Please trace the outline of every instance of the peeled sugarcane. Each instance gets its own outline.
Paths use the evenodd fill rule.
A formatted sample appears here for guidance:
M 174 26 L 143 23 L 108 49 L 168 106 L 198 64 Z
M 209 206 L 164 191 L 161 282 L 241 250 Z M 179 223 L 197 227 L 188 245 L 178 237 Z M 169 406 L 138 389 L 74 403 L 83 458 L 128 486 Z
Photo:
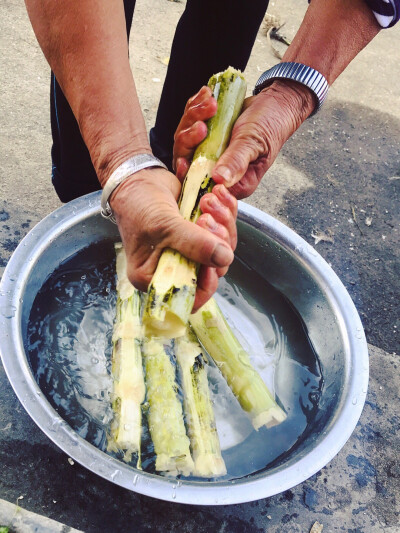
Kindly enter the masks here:
M 145 388 L 142 365 L 141 349 L 142 335 L 143 330 L 140 319 L 141 299 L 139 291 L 132 286 L 127 277 L 126 270 L 126 257 L 122 244 L 118 242 L 115 246 L 117 257 L 116 261 L 117 279 L 117 311 L 113 334 L 112 374 L 113 378 L 113 398 L 112 405 L 114 414 L 107 446 L 108 451 L 125 451 L 124 460 L 129 462 L 133 453 L 138 453 L 140 460 L 141 426 L 141 406 L 145 397 Z
M 253 425 L 256 430 L 265 425 L 268 429 L 286 420 L 286 415 L 276 402 L 261 377 L 252 366 L 248 355 L 235 336 L 226 321 L 219 307 L 214 299 L 210 299 L 199 311 L 191 315 L 190 322 L 198 338 L 218 367 L 241 406 L 249 415 Z
M 156 459 L 155 469 L 173 476 L 179 474 L 190 475 L 194 467 L 190 452 L 190 441 L 186 434 L 181 402 L 178 396 L 178 390 L 175 378 L 175 369 L 168 355 L 165 350 L 161 339 L 153 338 L 146 338 L 143 344 L 143 354 L 145 369 L 148 409 L 148 421 L 150 433 L 153 442 Z
M 230 67 L 225 71 L 215 75 L 210 79 L 208 85 L 212 90 L 218 104 L 217 114 L 207 122 L 208 132 L 207 137 L 196 149 L 193 160 L 183 185 L 179 202 L 180 211 L 185 219 L 195 222 L 200 215 L 199 203 L 202 196 L 212 190 L 214 183 L 211 177 L 212 170 L 228 144 L 233 126 L 241 110 L 246 91 L 246 83 L 241 72 Z M 196 291 L 197 271 L 197 265 L 192 261 L 188 260 L 172 249 L 165 249 L 161 256 L 155 273 L 149 286 L 146 306 L 143 317 L 143 322 L 146 328 L 146 333 L 158 335 L 171 338 L 183 335 L 193 306 Z
M 175 353 L 180 370 L 183 393 L 183 402 L 188 432 L 190 438 L 192 454 L 194 462 L 194 475 L 208 478 L 226 475 L 226 467 L 221 452 L 214 414 L 209 392 L 205 357 L 193 331 L 188 327 L 185 335 L 175 339 Z

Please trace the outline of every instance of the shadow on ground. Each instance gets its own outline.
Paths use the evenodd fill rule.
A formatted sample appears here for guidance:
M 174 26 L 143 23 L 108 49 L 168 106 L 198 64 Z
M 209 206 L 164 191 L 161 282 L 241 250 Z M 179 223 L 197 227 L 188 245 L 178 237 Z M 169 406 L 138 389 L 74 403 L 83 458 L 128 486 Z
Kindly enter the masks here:
M 352 297 L 361 315 L 369 342 L 386 350 L 399 352 L 399 339 L 400 319 L 398 315 L 398 305 L 400 293 L 399 225 L 400 185 L 400 122 L 388 114 L 383 114 L 365 107 L 353 104 L 333 102 L 314 118 L 308 120 L 284 147 L 282 154 L 285 160 L 300 170 L 313 182 L 315 186 L 300 193 L 290 192 L 285 197 L 286 204 L 279 213 L 288 220 L 290 226 L 315 247 L 332 266 L 341 278 Z M 315 243 L 311 234 L 334 241 Z

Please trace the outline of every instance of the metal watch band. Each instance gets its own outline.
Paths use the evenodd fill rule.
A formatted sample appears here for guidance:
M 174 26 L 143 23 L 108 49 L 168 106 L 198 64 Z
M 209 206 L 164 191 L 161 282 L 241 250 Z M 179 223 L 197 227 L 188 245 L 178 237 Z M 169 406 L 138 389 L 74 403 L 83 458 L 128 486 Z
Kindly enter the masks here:
M 300 83 L 306 86 L 314 93 L 317 104 L 311 116 L 317 112 L 321 107 L 327 96 L 329 86 L 325 77 L 319 72 L 312 68 L 300 63 L 288 62 L 283 62 L 276 65 L 262 74 L 256 83 L 253 95 L 255 95 L 274 81 L 278 79 L 289 79 Z
M 109 199 L 114 190 L 126 179 L 135 173 L 143 169 L 150 167 L 160 167 L 167 170 L 167 166 L 152 154 L 138 154 L 130 158 L 116 168 L 108 179 L 103 189 L 101 199 L 101 213 L 104 218 L 106 218 L 115 223 L 116 221 L 113 212 L 109 203 Z

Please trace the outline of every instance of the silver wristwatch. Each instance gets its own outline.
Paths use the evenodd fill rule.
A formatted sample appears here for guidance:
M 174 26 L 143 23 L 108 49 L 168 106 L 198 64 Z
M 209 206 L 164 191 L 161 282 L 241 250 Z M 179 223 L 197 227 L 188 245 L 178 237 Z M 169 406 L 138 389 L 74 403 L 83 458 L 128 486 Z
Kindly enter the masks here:
M 160 167 L 167 170 L 167 166 L 157 158 L 151 154 L 138 154 L 130 158 L 116 168 L 108 179 L 103 189 L 101 200 L 101 212 L 102 216 L 115 223 L 116 221 L 113 212 L 109 203 L 109 199 L 114 190 L 126 179 L 135 173 L 143 169 L 150 167 Z
M 327 96 L 329 86 L 325 77 L 319 72 L 312 68 L 300 63 L 288 62 L 283 62 L 276 65 L 262 74 L 256 83 L 253 95 L 257 94 L 263 89 L 272 83 L 273 81 L 281 79 L 289 79 L 301 83 L 310 89 L 314 94 L 317 104 L 312 114 L 315 114 L 321 107 Z

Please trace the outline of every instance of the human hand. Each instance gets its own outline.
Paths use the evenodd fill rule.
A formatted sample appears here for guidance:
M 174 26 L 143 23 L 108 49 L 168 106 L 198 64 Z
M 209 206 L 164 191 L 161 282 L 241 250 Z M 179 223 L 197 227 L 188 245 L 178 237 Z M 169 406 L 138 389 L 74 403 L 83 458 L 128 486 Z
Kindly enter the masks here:
M 220 158 L 213 171 L 213 178 L 216 183 L 223 183 L 237 199 L 245 198 L 252 194 L 271 165 L 285 142 L 294 132 L 313 110 L 315 103 L 311 92 L 305 87 L 288 79 L 283 82 L 277 81 L 257 95 L 246 99 L 241 116 L 236 121 L 228 148 Z M 178 177 L 181 181 L 186 174 L 196 146 L 204 139 L 207 133 L 205 121 L 216 113 L 217 104 L 209 88 L 203 87 L 188 103 L 175 135 L 174 158 L 173 163 Z
M 128 260 L 128 278 L 139 290 L 146 291 L 156 268 L 162 250 L 168 247 L 176 250 L 186 257 L 202 265 L 199 272 L 194 310 L 196 310 L 210 298 L 217 288 L 219 276 L 224 275 L 233 258 L 233 250 L 236 245 L 236 227 L 235 222 L 237 206 L 236 201 L 223 185 L 214 188 L 215 192 L 204 195 L 200 203 L 202 214 L 196 224 L 183 219 L 179 212 L 177 200 L 180 190 L 180 181 L 171 173 L 161 168 L 151 168 L 135 173 L 131 178 L 124 181 L 111 196 L 110 203 L 115 215 Z

